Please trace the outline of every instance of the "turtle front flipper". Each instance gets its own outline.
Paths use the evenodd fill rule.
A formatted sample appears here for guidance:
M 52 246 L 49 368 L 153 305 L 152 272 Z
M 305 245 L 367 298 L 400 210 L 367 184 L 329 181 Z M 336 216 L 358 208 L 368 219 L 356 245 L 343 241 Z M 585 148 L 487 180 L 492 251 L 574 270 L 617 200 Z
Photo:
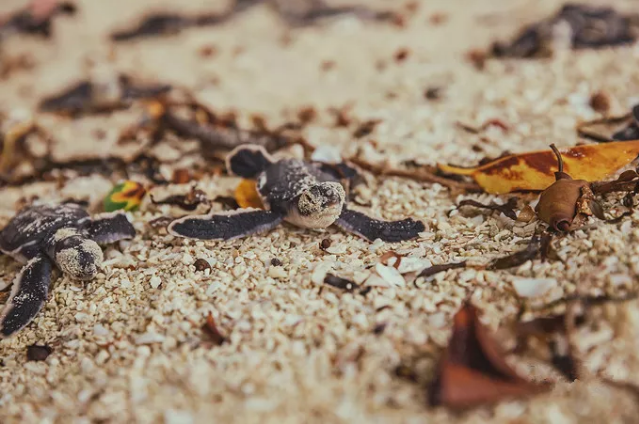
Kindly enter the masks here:
M 30 323 L 43 306 L 47 298 L 49 286 L 51 281 L 53 269 L 53 265 L 50 259 L 44 254 L 40 254 L 29 261 L 23 268 L 14 281 L 10 296 L 0 315 L 0 338 L 5 338 L 10 336 Z
M 128 220 L 125 214 L 118 212 L 99 215 L 87 224 L 85 230 L 87 237 L 102 245 L 113 243 L 120 240 L 134 238 L 136 234 L 134 227 Z
M 352 210 L 344 209 L 335 224 L 344 230 L 360 236 L 372 241 L 378 238 L 386 242 L 399 242 L 416 238 L 419 234 L 425 230 L 424 224 L 420 221 L 416 221 L 411 218 L 398 221 L 383 221 L 374 219 L 362 213 Z
M 236 148 L 226 156 L 226 166 L 228 171 L 235 175 L 245 178 L 254 179 L 270 165 L 273 163 L 272 158 L 262 146 L 248 145 L 243 145 Z
M 255 209 L 244 209 L 244 210 L 221 213 L 211 215 L 193 216 L 188 216 L 174 221 L 169 225 L 168 230 L 170 234 L 181 237 L 204 240 L 230 240 L 247 236 L 253 234 L 264 232 L 272 229 L 281 223 L 284 217 L 281 213 Z

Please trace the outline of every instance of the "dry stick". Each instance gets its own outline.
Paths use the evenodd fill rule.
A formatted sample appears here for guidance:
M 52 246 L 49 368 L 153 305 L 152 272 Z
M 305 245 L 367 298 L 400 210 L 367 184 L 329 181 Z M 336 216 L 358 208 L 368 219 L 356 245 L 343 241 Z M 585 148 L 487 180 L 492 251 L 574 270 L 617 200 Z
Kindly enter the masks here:
M 372 164 L 364 160 L 357 157 L 351 157 L 348 161 L 372 173 L 380 176 L 384 175 L 389 176 L 395 176 L 407 178 L 422 182 L 437 183 L 450 188 L 462 189 L 468 192 L 482 192 L 481 188 L 477 185 L 472 183 L 461 182 L 438 176 L 433 173 L 398 169 L 389 169 L 382 165 Z
M 561 154 L 555 145 L 556 144 L 551 144 L 550 147 L 556 156 L 557 157 L 558 167 L 558 171 L 559 173 L 563 173 L 564 166 L 563 164 L 563 160 Z

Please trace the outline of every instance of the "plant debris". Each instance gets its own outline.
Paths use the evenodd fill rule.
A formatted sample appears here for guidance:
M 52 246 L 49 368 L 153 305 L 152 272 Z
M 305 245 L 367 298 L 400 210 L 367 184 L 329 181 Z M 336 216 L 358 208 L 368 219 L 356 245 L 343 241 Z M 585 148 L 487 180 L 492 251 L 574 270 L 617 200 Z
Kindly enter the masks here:
M 204 271 L 208 269 L 208 270 L 212 269 L 208 261 L 202 258 L 199 258 L 194 262 L 194 266 L 197 271 Z
M 470 199 L 463 200 L 457 205 L 458 209 L 465 206 L 470 206 L 482 209 L 485 209 L 493 211 L 497 211 L 503 214 L 507 217 L 513 220 L 517 220 L 518 218 L 515 210 L 517 207 L 518 199 L 512 196 L 506 203 L 501 205 L 493 203 L 486 205 L 474 200 Z
M 55 16 L 74 15 L 77 10 L 75 3 L 57 1 L 44 2 L 32 1 L 28 7 L 17 12 L 8 18 L 4 22 L 0 22 L 0 41 L 14 34 L 26 34 L 50 38 L 52 34 L 52 26 Z
M 371 134 L 377 125 L 381 123 L 382 121 L 378 119 L 372 119 L 363 122 L 357 127 L 353 133 L 353 137 L 357 138 L 359 139 Z
M 45 361 L 53 351 L 52 347 L 45 345 L 38 345 L 34 344 L 27 347 L 27 361 Z
M 156 205 L 169 205 L 176 206 L 186 211 L 193 211 L 201 204 L 208 204 L 209 201 L 206 195 L 203 191 L 193 187 L 188 193 L 181 195 L 172 195 L 160 200 L 155 200 L 151 195 L 151 202 Z
M 552 239 L 552 234 L 548 233 L 544 233 L 541 237 L 537 235 L 533 236 L 525 249 L 495 260 L 490 263 L 487 267 L 488 270 L 502 270 L 520 266 L 529 261 L 535 260 L 539 256 L 545 258 Z
M 525 27 L 511 43 L 493 43 L 492 52 L 496 57 L 527 58 L 550 56 L 557 46 L 564 46 L 575 49 L 598 48 L 631 44 L 636 40 L 639 29 L 636 15 L 623 15 L 608 7 L 601 7 L 570 3 L 563 6 L 561 10 L 555 15 L 538 23 Z
M 221 345 L 227 341 L 226 337 L 222 335 L 218 328 L 211 312 L 209 312 L 204 325 L 202 325 L 201 329 L 206 338 L 213 344 L 217 346 Z
M 602 208 L 596 201 L 587 181 L 583 180 L 575 180 L 564 171 L 562 156 L 554 144 L 550 145 L 557 158 L 558 170 L 555 174 L 556 181 L 541 193 L 538 204 L 535 209 L 539 219 L 547 223 L 556 231 L 568 232 L 576 226 L 580 225 L 583 218 L 594 214 L 604 220 Z
M 353 292 L 361 287 L 358 284 L 350 280 L 339 277 L 332 274 L 327 274 L 323 280 L 324 284 L 343 290 L 347 292 Z
M 125 181 L 115 186 L 104 199 L 103 205 L 105 212 L 112 212 L 117 210 L 134 211 L 138 209 L 143 199 L 146 194 L 146 190 L 142 184 L 134 181 Z
M 423 277 L 428 278 L 437 274 L 443 272 L 453 269 L 466 268 L 467 264 L 466 260 L 461 262 L 458 262 L 442 264 L 434 265 L 430 267 L 424 269 L 418 274 L 417 278 Z
M 443 354 L 437 367 L 436 376 L 429 388 L 429 401 L 432 406 L 443 405 L 457 410 L 517 397 L 528 396 L 547 390 L 550 386 L 530 382 L 520 376 L 505 360 L 505 354 L 479 319 L 477 308 L 467 302 L 454 316 L 453 332 L 448 345 Z
M 277 14 L 287 23 L 292 26 L 306 26 L 315 24 L 319 20 L 340 15 L 350 14 L 364 20 L 385 21 L 397 21 L 397 16 L 391 12 L 375 12 L 366 8 L 355 6 L 332 7 L 327 5 L 322 0 L 309 2 L 309 6 L 305 7 L 297 2 L 292 2 L 285 0 L 235 0 L 230 8 L 226 11 L 205 13 L 189 16 L 180 14 L 176 12 L 164 12 L 151 14 L 143 18 L 138 24 L 126 29 L 119 30 L 111 34 L 111 39 L 116 42 L 123 42 L 137 39 L 171 35 L 175 35 L 187 29 L 200 27 L 215 26 L 225 23 L 254 6 L 267 2 Z
M 129 107 L 135 99 L 155 99 L 167 93 L 173 88 L 169 85 L 163 84 L 151 84 L 141 85 L 136 83 L 128 76 L 120 74 L 115 81 L 104 83 L 98 83 L 90 81 L 82 81 L 58 94 L 44 99 L 39 103 L 39 111 L 46 112 L 64 113 L 74 116 L 89 113 L 105 113 Z
M 258 192 L 257 193 L 256 181 L 251 179 L 242 179 L 238 185 L 235 190 L 235 199 L 237 203 L 240 208 L 249 208 L 264 209 L 264 206 Z
M 626 141 L 639 140 L 639 103 L 631 108 L 630 113 L 620 116 L 607 116 L 603 118 L 584 122 L 577 126 L 577 133 L 581 136 L 598 142 L 621 141 Z
M 493 194 L 501 194 L 519 191 L 543 191 L 555 182 L 554 172 L 557 161 L 552 149 L 505 156 L 476 167 L 466 168 L 442 164 L 438 164 L 439 170 L 446 174 L 471 177 L 487 192 Z M 639 154 L 639 140 L 632 141 L 582 145 L 569 148 L 562 153 L 565 170 L 576 180 L 584 180 L 589 182 L 600 181 L 634 160 Z
M 348 161 L 363 169 L 368 171 L 378 176 L 394 176 L 406 178 L 421 182 L 437 183 L 450 188 L 470 192 L 476 192 L 481 190 L 479 186 L 475 184 L 456 180 L 437 175 L 427 169 L 394 169 L 384 165 L 373 164 L 357 157 L 351 157 Z

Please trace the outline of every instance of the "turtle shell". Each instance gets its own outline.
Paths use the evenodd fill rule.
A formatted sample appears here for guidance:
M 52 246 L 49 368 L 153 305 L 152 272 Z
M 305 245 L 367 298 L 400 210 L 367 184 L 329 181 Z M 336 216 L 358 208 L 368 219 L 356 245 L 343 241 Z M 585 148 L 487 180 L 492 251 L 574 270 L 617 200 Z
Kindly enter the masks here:
M 57 230 L 63 228 L 78 228 L 90 219 L 90 215 L 80 206 L 73 204 L 57 204 L 53 205 L 41 205 L 25 207 L 13 218 L 9 222 L 0 233 L 0 250 L 15 257 L 29 258 L 45 247 L 42 243 Z

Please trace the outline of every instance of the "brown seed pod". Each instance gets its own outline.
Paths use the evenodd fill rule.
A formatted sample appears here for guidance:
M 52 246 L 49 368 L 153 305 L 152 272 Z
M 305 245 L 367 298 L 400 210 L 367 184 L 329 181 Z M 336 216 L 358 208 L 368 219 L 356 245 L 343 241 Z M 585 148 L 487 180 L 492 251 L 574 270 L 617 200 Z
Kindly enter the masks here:
M 578 212 L 577 205 L 582 195 L 582 188 L 589 188 L 589 183 L 584 180 L 574 180 L 567 173 L 563 172 L 563 161 L 561 155 L 554 144 L 550 146 L 557 157 L 558 163 L 558 170 L 555 174 L 556 181 L 541 193 L 539 201 L 535 209 L 539 218 L 548 224 L 555 230 L 564 232 L 569 231 L 574 219 Z

